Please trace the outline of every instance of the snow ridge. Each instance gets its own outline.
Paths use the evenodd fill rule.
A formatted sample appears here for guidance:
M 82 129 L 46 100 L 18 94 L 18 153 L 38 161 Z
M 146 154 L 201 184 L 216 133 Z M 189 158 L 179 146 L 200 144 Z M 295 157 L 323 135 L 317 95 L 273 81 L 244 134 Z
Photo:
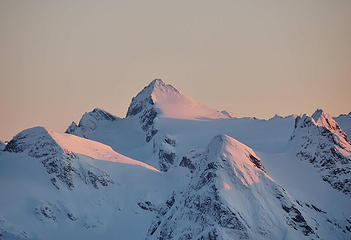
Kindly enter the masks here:
M 29 156 L 40 160 L 47 171 L 51 175 L 50 182 L 59 190 L 58 180 L 65 184 L 71 191 L 74 187 L 74 178 L 80 179 L 87 184 L 91 184 L 96 188 L 100 186 L 106 186 L 114 182 L 107 173 L 86 162 L 81 159 L 80 155 L 86 156 L 98 160 L 102 160 L 126 164 L 137 165 L 154 171 L 158 170 L 144 163 L 131 159 L 113 151 L 110 146 L 90 140 L 78 137 L 73 135 L 57 133 L 42 127 L 36 127 L 22 131 L 16 135 L 6 146 L 5 151 L 18 153 L 23 152 Z

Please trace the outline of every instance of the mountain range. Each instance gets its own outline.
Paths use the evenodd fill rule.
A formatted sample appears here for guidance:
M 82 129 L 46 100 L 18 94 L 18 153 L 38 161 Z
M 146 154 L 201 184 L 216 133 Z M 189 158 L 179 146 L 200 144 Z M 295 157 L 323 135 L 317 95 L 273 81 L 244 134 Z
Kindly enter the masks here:
M 351 114 L 333 117 L 319 108 L 311 116 L 293 114 L 286 117 L 276 116 L 267 120 L 248 117 L 239 117 L 229 111 L 217 111 L 200 103 L 159 79 L 155 79 L 132 99 L 125 117 L 119 117 L 98 108 L 84 114 L 78 123 L 74 122 L 62 134 L 43 127 L 35 127 L 21 131 L 6 144 L 0 142 L 0 239 L 31 240 L 54 239 L 213 239 L 221 240 L 238 239 L 351 239 L 351 143 L 347 136 L 351 136 Z

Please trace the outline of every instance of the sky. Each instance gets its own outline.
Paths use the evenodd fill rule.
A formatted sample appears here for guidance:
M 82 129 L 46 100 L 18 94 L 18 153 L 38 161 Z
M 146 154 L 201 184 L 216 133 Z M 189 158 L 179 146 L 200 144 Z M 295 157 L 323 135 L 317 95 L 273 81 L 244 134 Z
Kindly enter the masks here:
M 83 113 L 99 107 L 121 117 L 125 116 L 132 97 L 155 78 L 160 78 L 174 86 L 187 95 L 210 107 L 220 110 L 226 109 L 240 116 L 255 116 L 261 118 L 271 118 L 274 114 L 285 115 L 293 113 L 313 113 L 316 108 L 322 108 L 334 116 L 351 111 L 351 0 L 345 0 L 179 0 L 175 1 L 161 0 L 62 0 L 58 1 L 50 0 L 34 1 L 0 0 L 0 140 L 9 140 L 22 129 L 40 125 L 63 133 L 72 121 L 78 121 Z

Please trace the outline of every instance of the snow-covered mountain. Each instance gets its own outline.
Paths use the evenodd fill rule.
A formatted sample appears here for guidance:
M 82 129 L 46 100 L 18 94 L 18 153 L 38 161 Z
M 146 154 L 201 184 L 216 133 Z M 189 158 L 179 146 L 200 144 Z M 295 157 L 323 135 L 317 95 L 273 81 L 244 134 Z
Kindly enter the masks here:
M 77 125 L 74 121 L 63 134 L 40 127 L 25 130 L 16 135 L 0 153 L 0 239 L 70 239 L 351 239 L 350 144 L 343 127 L 351 125 L 346 115 L 334 119 L 320 109 L 310 117 L 293 115 L 282 117 L 277 115 L 268 120 L 252 118 L 239 118 L 227 111 L 220 112 L 205 106 L 186 96 L 174 87 L 157 78 L 138 93 L 132 100 L 125 118 L 120 118 L 98 108 L 84 114 Z
M 304 115 L 296 119 L 295 128 L 291 140 L 296 146 L 297 156 L 300 158 L 309 162 L 319 169 L 322 175 L 323 180 L 329 183 L 332 187 L 341 191 L 347 194 L 351 194 L 351 144 L 346 134 L 333 119 L 330 115 L 319 109 L 311 117 Z
M 213 138 L 206 151 L 199 153 L 197 157 L 192 159 L 191 163 L 194 169 L 190 183 L 182 193 L 174 197 L 169 203 L 170 207 L 164 211 L 160 211 L 156 208 L 149 208 L 145 210 L 158 212 L 153 223 L 149 229 L 147 239 L 278 239 L 291 238 L 300 239 L 304 237 L 318 238 L 315 227 L 316 223 L 303 216 L 303 207 L 291 198 L 283 188 L 274 182 L 263 169 L 259 158 L 250 148 L 230 137 L 225 135 L 220 135 Z

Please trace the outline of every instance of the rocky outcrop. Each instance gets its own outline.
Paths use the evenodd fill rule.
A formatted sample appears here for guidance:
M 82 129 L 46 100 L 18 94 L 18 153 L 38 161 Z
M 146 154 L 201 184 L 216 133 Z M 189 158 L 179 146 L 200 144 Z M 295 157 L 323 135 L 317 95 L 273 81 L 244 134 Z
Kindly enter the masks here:
M 166 136 L 160 137 L 160 136 L 156 139 L 153 140 L 153 152 L 158 160 L 159 169 L 164 172 L 168 171 L 171 167 L 175 165 L 176 158 L 177 156 L 175 148 L 176 146 L 176 141 L 173 137 L 169 135 L 164 135 Z

